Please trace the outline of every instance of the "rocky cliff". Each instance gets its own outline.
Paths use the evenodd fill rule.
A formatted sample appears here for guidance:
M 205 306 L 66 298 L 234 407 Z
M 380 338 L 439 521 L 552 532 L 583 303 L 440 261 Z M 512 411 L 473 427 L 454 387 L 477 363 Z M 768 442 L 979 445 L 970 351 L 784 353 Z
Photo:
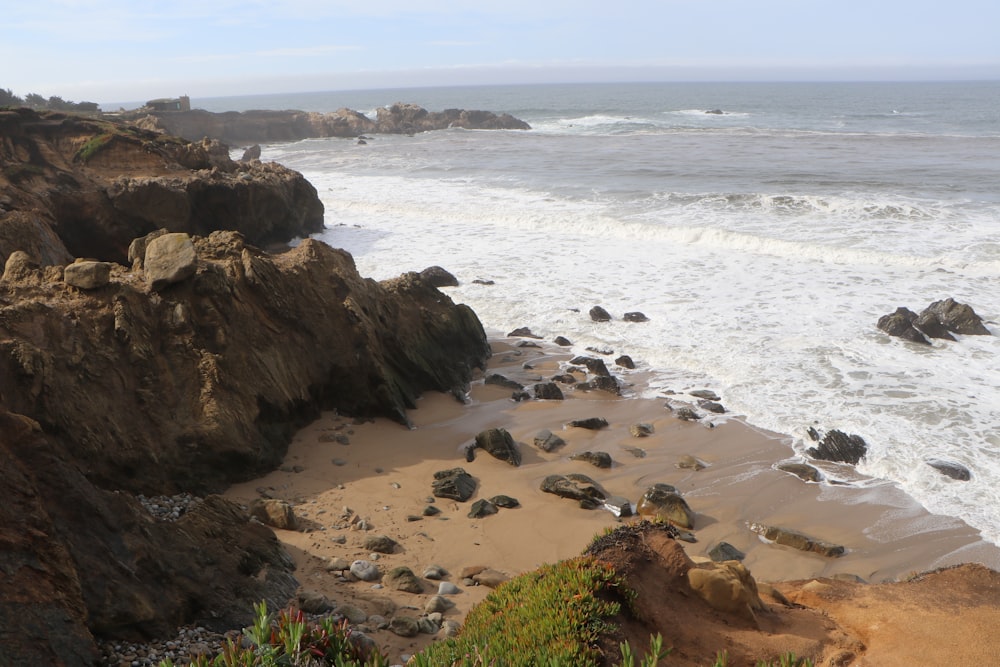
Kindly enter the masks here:
M 202 110 L 143 112 L 130 115 L 136 124 L 145 129 L 165 132 L 192 140 L 215 139 L 231 145 L 274 142 L 326 137 L 358 137 L 362 135 L 379 133 L 408 134 L 454 127 L 468 129 L 505 129 L 526 130 L 531 128 L 528 124 L 508 114 L 497 114 L 487 111 L 450 109 L 434 113 L 414 104 L 396 103 L 390 106 L 378 109 L 374 120 L 357 111 L 343 108 L 331 113 L 321 113 L 298 111 L 257 111 L 215 113 Z
M 215 141 L 192 142 L 120 123 L 56 113 L 0 109 L 0 262 L 16 250 L 24 250 L 42 264 L 65 264 L 77 256 L 125 263 L 128 244 L 135 238 L 160 228 L 200 235 L 223 229 L 240 231 L 251 244 L 264 247 L 322 230 L 324 209 L 313 187 L 300 174 L 273 163 L 230 161 L 227 148 Z
M 227 629 L 245 624 L 253 601 L 267 598 L 279 606 L 296 590 L 291 563 L 269 529 L 250 521 L 243 508 L 211 495 L 173 522 L 155 518 L 137 496 L 193 491 L 205 495 L 277 465 L 294 430 L 326 408 L 357 417 L 387 416 L 401 422 L 421 391 L 438 390 L 461 395 L 474 367 L 483 365 L 490 350 L 478 318 L 414 273 L 380 283 L 360 277 L 349 254 L 309 239 L 282 254 L 269 254 L 248 241 L 252 233 L 260 243 L 306 232 L 317 214 L 314 193 L 299 175 L 276 166 L 234 167 L 212 142 L 195 144 L 117 126 L 86 129 L 91 120 L 2 111 L 4 161 L 0 243 L 5 263 L 0 291 L 0 494 L 0 664 L 90 665 L 96 654 L 95 637 L 138 638 L 161 635 L 188 621 Z M 161 221 L 199 234 L 144 232 Z M 81 157 L 94 137 L 108 136 L 99 150 Z M 82 251 L 98 260 L 69 262 Z M 210 231 L 228 225 L 243 231 Z

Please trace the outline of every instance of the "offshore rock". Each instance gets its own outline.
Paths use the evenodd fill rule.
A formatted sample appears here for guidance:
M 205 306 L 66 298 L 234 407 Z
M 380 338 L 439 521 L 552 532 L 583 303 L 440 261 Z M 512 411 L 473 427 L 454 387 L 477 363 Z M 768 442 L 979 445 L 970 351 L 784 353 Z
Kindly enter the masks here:
M 881 317 L 876 324 L 878 328 L 891 336 L 899 337 L 914 343 L 929 345 L 930 343 L 924 335 L 912 325 L 917 319 L 917 314 L 904 307 L 900 307 L 892 313 Z
M 807 454 L 816 459 L 848 463 L 855 466 L 867 453 L 867 444 L 861 436 L 847 434 L 835 429 L 826 433 L 822 438 L 817 446 L 808 449 Z
M 985 327 L 982 320 L 968 304 L 960 304 L 950 297 L 944 300 L 933 302 L 922 312 L 935 314 L 940 322 L 951 332 L 966 335 L 991 335 L 990 331 Z

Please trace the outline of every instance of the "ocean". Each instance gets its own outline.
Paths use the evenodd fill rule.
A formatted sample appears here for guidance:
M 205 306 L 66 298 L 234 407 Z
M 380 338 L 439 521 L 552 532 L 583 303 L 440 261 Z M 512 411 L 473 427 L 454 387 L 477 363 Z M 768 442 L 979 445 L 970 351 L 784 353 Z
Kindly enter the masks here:
M 364 146 L 348 139 L 318 139 L 264 146 L 262 156 L 302 172 L 317 189 L 327 210 L 324 241 L 352 252 L 362 275 L 382 279 L 440 264 L 462 281 L 447 293 L 472 307 L 492 336 L 526 325 L 543 337 L 567 336 L 581 353 L 590 345 L 632 356 L 647 382 L 638 393 L 648 397 L 711 388 L 730 411 L 754 425 L 788 437 L 790 459 L 812 445 L 805 431 L 837 429 L 864 437 L 870 450 L 858 469 L 874 487 L 889 479 L 934 513 L 960 517 L 1000 545 L 1000 83 L 770 83 L 538 85 L 338 92 L 193 100 L 194 106 L 211 110 L 284 109 L 331 111 L 344 106 L 369 113 L 400 100 L 433 109 L 460 108 L 508 112 L 532 124 L 531 131 L 439 131 L 410 136 L 375 135 Z M 876 329 L 877 318 L 905 305 L 916 312 L 947 296 L 974 307 L 995 336 L 963 336 L 924 347 L 891 338 Z M 951 480 L 926 464 L 933 459 L 958 462 L 973 471 L 970 482 Z M 591 322 L 587 310 L 599 304 L 615 317 L 610 323 Z M 649 322 L 623 322 L 626 311 L 642 311 Z

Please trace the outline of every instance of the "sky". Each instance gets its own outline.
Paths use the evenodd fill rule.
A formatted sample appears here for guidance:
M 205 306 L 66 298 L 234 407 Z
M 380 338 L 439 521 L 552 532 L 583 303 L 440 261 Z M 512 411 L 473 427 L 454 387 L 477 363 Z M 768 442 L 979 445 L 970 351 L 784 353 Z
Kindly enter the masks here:
M 1 0 L 0 87 L 21 96 L 30 93 L 105 104 L 189 95 L 194 98 L 249 94 L 455 85 L 624 81 L 849 80 L 899 80 L 1000 79 L 1000 3 L 995 0 L 640 0 L 505 0 L 501 2 L 450 0 L 353 0 Z

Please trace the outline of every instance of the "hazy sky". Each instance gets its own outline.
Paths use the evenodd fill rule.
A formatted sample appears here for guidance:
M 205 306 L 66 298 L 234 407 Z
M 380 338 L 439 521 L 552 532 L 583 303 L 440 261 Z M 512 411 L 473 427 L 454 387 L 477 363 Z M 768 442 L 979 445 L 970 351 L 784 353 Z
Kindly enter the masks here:
M 105 103 L 178 96 L 209 97 L 239 94 L 460 84 L 638 80 L 1000 79 L 1000 2 L 994 0 L 646 0 L 617 2 L 581 0 L 506 0 L 499 2 L 445 0 L 157 0 L 3 0 L 0 51 L 0 86 L 22 96 L 28 93 Z

